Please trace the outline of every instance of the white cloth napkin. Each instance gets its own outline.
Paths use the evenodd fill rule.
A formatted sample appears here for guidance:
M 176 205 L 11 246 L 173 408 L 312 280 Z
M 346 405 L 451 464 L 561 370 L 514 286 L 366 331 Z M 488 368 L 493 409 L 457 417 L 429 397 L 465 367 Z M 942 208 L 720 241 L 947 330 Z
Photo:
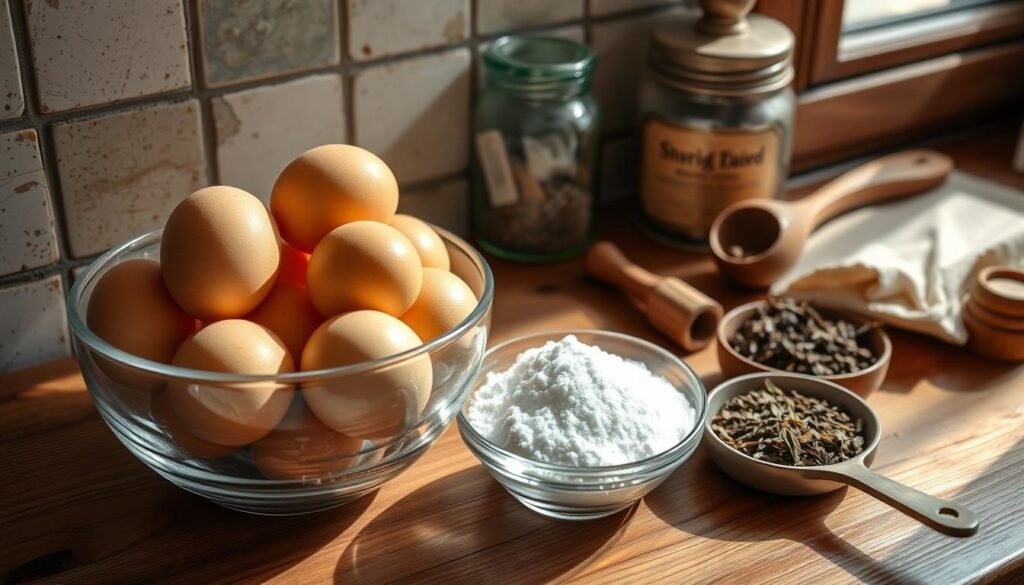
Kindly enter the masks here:
M 826 306 L 866 313 L 895 326 L 925 333 L 955 344 L 966 344 L 967 335 L 960 313 L 967 286 L 977 272 L 992 264 L 1024 266 L 1024 192 L 954 170 L 942 186 L 903 201 L 859 209 L 824 225 L 812 234 L 797 265 L 772 286 L 771 292 L 808 300 Z

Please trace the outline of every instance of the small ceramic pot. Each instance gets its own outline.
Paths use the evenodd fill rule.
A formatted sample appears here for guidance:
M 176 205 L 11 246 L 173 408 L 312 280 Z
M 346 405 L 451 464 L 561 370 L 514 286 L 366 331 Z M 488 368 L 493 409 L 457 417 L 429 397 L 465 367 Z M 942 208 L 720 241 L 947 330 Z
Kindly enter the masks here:
M 767 306 L 767 301 L 756 301 L 735 308 L 724 316 L 720 322 L 717 330 L 718 346 L 718 358 L 721 369 L 727 379 L 745 374 L 759 372 L 788 373 L 751 360 L 736 352 L 729 344 L 729 340 L 745 321 L 757 314 L 758 309 Z M 877 361 L 869 367 L 854 373 L 814 377 L 836 383 L 865 398 L 880 387 L 884 380 L 891 360 L 892 348 L 890 339 L 881 328 L 875 327 L 866 334 L 865 346 L 877 357 Z M 870 322 L 868 318 L 852 313 L 816 308 L 822 316 L 832 320 L 841 319 L 858 327 Z

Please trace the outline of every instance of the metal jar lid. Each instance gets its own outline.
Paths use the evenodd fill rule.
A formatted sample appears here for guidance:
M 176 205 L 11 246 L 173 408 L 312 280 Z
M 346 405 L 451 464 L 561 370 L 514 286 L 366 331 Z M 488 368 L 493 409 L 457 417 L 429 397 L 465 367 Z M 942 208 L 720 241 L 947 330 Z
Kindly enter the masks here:
M 747 15 L 756 0 L 700 0 L 703 14 L 695 13 L 666 20 L 652 30 L 649 54 L 649 63 L 653 71 L 667 82 L 689 91 L 714 95 L 738 96 L 774 93 L 788 86 L 793 77 L 792 56 L 795 35 L 778 20 L 757 14 Z

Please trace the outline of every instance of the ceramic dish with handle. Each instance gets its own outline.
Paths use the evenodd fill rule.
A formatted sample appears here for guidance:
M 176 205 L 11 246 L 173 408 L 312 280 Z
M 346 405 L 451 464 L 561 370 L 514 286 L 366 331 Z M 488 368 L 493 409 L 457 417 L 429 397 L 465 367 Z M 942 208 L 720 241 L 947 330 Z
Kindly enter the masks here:
M 862 398 L 834 383 L 805 375 L 793 374 L 755 373 L 725 381 L 710 392 L 705 429 L 705 443 L 712 461 L 724 472 L 737 481 L 759 490 L 780 495 L 805 496 L 826 493 L 851 485 L 880 500 L 938 531 L 953 536 L 970 536 L 976 532 L 979 524 L 977 516 L 964 506 L 928 495 L 871 471 L 869 467 L 875 458 L 881 437 L 880 421 L 874 411 Z M 796 391 L 805 396 L 817 398 L 844 410 L 854 419 L 862 419 L 865 443 L 863 451 L 849 460 L 832 465 L 798 467 L 777 464 L 753 458 L 727 445 L 713 430 L 714 417 L 730 399 L 764 387 L 767 378 L 784 391 Z
M 743 356 L 733 349 L 729 341 L 742 324 L 757 314 L 758 310 L 767 306 L 767 302 L 762 300 L 741 305 L 728 312 L 719 323 L 717 331 L 718 343 L 717 355 L 722 372 L 726 378 L 759 372 L 786 372 L 760 363 Z M 862 397 L 866 398 L 881 386 L 886 376 L 891 359 L 892 347 L 889 337 L 880 327 L 873 327 L 868 330 L 860 341 L 876 356 L 877 361 L 869 367 L 853 373 L 822 376 L 815 376 L 816 378 L 837 383 Z M 840 319 L 858 327 L 870 323 L 870 319 L 856 314 L 814 307 L 826 319 L 836 320 Z
M 485 356 L 474 387 L 457 419 L 460 432 L 466 445 L 495 479 L 513 496 L 531 510 L 549 517 L 570 520 L 589 520 L 608 516 L 627 508 L 659 485 L 696 450 L 703 432 L 707 398 L 702 381 L 685 363 L 671 353 L 649 342 L 625 334 L 593 330 L 547 332 L 527 335 L 509 340 L 490 349 Z M 536 461 L 513 453 L 493 443 L 473 428 L 467 417 L 468 407 L 489 373 L 505 372 L 522 352 L 572 334 L 581 342 L 645 365 L 653 374 L 664 377 L 687 399 L 694 410 L 694 425 L 679 442 L 662 452 L 643 460 L 620 465 L 601 467 L 573 467 Z

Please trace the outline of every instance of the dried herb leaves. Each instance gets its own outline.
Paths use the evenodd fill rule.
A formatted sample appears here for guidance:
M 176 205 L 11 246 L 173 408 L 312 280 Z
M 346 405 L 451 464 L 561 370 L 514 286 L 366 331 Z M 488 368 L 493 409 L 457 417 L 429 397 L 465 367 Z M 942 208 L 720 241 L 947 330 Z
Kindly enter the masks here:
M 858 328 L 842 320 L 834 321 L 825 318 L 807 303 L 785 298 L 769 298 L 766 306 L 758 309 L 758 313 L 743 323 L 729 340 L 730 346 L 742 356 L 770 367 L 789 372 L 823 376 L 853 373 L 868 368 L 879 359 L 867 348 L 860 344 L 859 339 L 878 324 L 871 323 Z
M 796 466 L 816 466 L 843 462 L 861 453 L 865 445 L 862 419 L 852 420 L 848 413 L 825 401 L 803 395 L 793 390 L 784 391 L 767 378 L 764 389 L 755 390 L 735 397 L 728 401 L 712 421 L 712 431 L 730 447 L 756 459 L 778 464 Z

